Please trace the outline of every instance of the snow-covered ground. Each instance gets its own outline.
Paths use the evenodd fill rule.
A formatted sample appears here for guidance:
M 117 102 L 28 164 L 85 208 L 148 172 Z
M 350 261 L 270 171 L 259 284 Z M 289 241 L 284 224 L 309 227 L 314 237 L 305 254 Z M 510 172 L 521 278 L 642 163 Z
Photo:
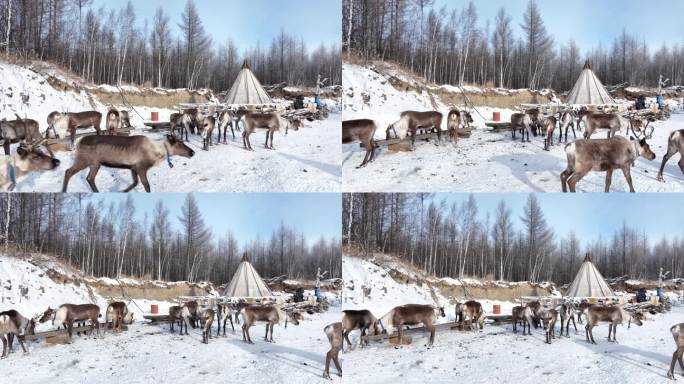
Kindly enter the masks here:
M 387 191 L 410 192 L 424 191 L 497 192 L 561 192 L 560 175 L 567 163 L 563 145 L 554 145 L 549 152 L 543 151 L 543 137 L 531 137 L 532 143 L 521 143 L 519 134 L 514 142 L 509 132 L 494 133 L 484 126 L 485 119 L 490 119 L 494 111 L 500 112 L 502 121 L 509 121 L 512 110 L 478 106 L 473 115 L 477 128 L 468 139 L 459 139 L 458 145 L 444 142 L 439 147 L 433 142 L 417 142 L 414 152 L 390 153 L 385 147 L 376 152 L 376 160 L 364 168 L 356 169 L 365 156 L 365 151 L 356 143 L 343 145 L 343 178 L 345 191 L 374 192 Z M 344 100 L 344 120 L 367 118 L 375 120 L 378 127 L 375 139 L 384 139 L 386 126 L 397 121 L 402 110 L 437 110 L 447 115 L 450 107 L 428 93 L 407 92 L 396 90 L 384 76 L 368 68 L 344 63 L 343 68 Z M 640 157 L 632 171 L 633 182 L 637 192 L 684 192 L 684 176 L 677 165 L 680 155 L 676 155 L 666 164 L 664 184 L 655 180 L 667 145 L 667 138 L 671 131 L 684 128 L 684 114 L 673 114 L 669 121 L 653 123 L 655 131 L 649 144 L 658 157 L 652 162 Z M 593 172 L 586 176 L 578 185 L 578 190 L 586 192 L 603 192 L 606 174 Z M 627 183 L 619 171 L 613 175 L 612 191 L 628 191 Z M 606 134 L 599 132 L 593 136 L 599 138 Z M 554 135 L 555 143 L 559 134 L 557 130 Z M 570 131 L 569 140 L 573 139 Z
M 153 192 L 265 192 L 269 191 L 288 192 L 328 192 L 339 191 L 341 187 L 341 114 L 334 108 L 330 118 L 323 121 L 305 122 L 305 127 L 296 132 L 290 131 L 287 136 L 282 132 L 275 134 L 274 143 L 276 151 L 264 149 L 265 132 L 257 132 L 251 136 L 254 152 L 244 150 L 239 131 L 235 140 L 229 139 L 228 143 L 211 147 L 209 151 L 202 151 L 202 142 L 199 136 L 191 135 L 189 145 L 197 154 L 192 158 L 172 158 L 174 168 L 169 168 L 165 163 L 150 170 L 148 177 Z M 38 121 L 42 132 L 47 128 L 47 116 L 53 111 L 79 111 L 95 109 L 105 115 L 109 107 L 84 91 L 76 92 L 58 90 L 52 87 L 44 76 L 27 68 L 0 62 L 0 118 L 15 119 L 15 114 Z M 61 191 L 64 172 L 73 162 L 73 152 L 57 152 L 56 156 L 62 164 L 53 171 L 34 174 L 18 182 L 16 190 L 23 192 L 54 192 Z M 100 191 L 121 191 L 131 184 L 130 171 L 102 168 L 98 174 L 96 182 Z M 173 110 L 135 106 L 130 115 L 132 125 L 137 128 L 130 134 L 135 135 L 143 134 L 155 139 L 161 139 L 163 135 L 159 133 L 151 133 L 144 129 L 143 119 L 149 117 L 152 111 L 159 112 L 160 121 L 167 121 Z M 73 177 L 69 185 L 69 192 L 86 192 L 90 190 L 86 181 L 87 170 Z M 140 184 L 136 191 L 145 191 Z
M 348 367 L 343 380 L 353 382 L 394 383 L 450 383 L 457 382 L 480 383 L 565 383 L 572 384 L 580 382 L 643 383 L 667 383 L 666 375 L 675 345 L 668 328 L 684 321 L 684 308 L 681 304 L 669 313 L 649 316 L 642 327 L 618 327 L 617 345 L 606 341 L 608 327 L 603 323 L 594 330 L 597 346 L 586 343 L 583 326 L 578 323 L 578 332 L 571 331 L 570 337 L 557 338 L 549 345 L 545 344 L 544 332 L 539 328 L 530 336 L 512 333 L 511 324 L 501 325 L 486 324 L 483 330 L 465 332 L 445 330 L 437 331 L 433 348 L 424 347 L 430 334 L 412 334 L 413 343 L 397 349 L 385 341 L 371 342 L 370 347 L 343 354 L 343 364 Z M 445 299 L 422 284 L 403 284 L 392 279 L 384 268 L 364 260 L 345 256 L 343 260 L 343 273 L 345 281 L 344 309 L 369 309 L 379 318 L 395 305 L 411 303 L 444 304 Z M 502 305 L 502 313 L 510 313 L 513 303 L 478 299 L 486 312 L 490 312 L 493 304 Z M 453 306 L 446 306 L 447 318 L 438 322 L 454 321 Z M 371 287 L 370 298 L 360 294 L 361 286 Z M 353 344 L 358 345 L 359 331 L 349 334 Z
M 316 383 L 331 382 L 322 378 L 326 354 L 330 346 L 323 329 L 327 325 L 340 320 L 339 294 L 325 293 L 331 304 L 330 310 L 322 314 L 305 315 L 299 326 L 290 325 L 285 329 L 284 324 L 274 327 L 274 344 L 263 341 L 264 325 L 260 322 L 252 328 L 250 334 L 255 344 L 249 345 L 243 342 L 240 326 L 232 334 L 228 325 L 228 336 L 211 339 L 209 345 L 203 345 L 200 330 L 189 328 L 190 336 L 171 334 L 167 325 L 147 325 L 142 320 L 143 311 L 153 303 L 159 305 L 160 313 L 168 313 L 169 302 L 144 300 L 137 299 L 128 305 L 137 321 L 121 334 L 108 333 L 103 339 L 75 335 L 72 344 L 53 345 L 41 340 L 29 344 L 29 355 L 22 355 L 20 346 L 15 343 L 15 352 L 2 362 L 3 372 L 2 377 L 11 378 L 12 383 L 110 383 L 191 382 L 204 379 L 210 382 L 238 381 L 242 383 Z M 43 311 L 49 306 L 53 308 L 63 303 L 94 303 L 105 309 L 109 300 L 81 280 L 77 283 L 62 283 L 62 279 L 82 279 L 80 272 L 70 270 L 62 265 L 0 255 L 0 311 L 15 309 L 26 316 L 33 316 Z M 49 322 L 37 326 L 37 332 L 51 330 L 53 326 Z M 106 285 L 107 279 L 91 279 Z M 332 369 L 335 383 L 341 382 Z M 213 329 L 214 336 L 217 328 L 215 323 Z

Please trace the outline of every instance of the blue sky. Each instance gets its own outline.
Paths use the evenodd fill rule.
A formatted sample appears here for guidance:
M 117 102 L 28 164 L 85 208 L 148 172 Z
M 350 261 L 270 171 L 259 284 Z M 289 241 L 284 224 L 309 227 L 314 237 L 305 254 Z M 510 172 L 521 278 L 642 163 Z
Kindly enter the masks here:
M 212 229 L 213 235 L 222 236 L 231 230 L 241 245 L 255 239 L 258 233 L 262 239 L 268 240 L 273 229 L 278 227 L 283 220 L 287 225 L 305 234 L 310 245 L 322 236 L 340 238 L 341 234 L 341 194 L 320 193 L 195 193 L 205 224 Z M 186 197 L 185 193 L 155 193 L 151 194 L 130 194 L 137 206 L 137 219 L 142 222 L 145 211 L 151 223 L 154 206 L 161 199 L 169 211 L 173 223 L 179 226 L 177 218 Z M 111 202 L 119 203 L 127 198 L 126 194 L 108 193 L 110 194 L 94 195 L 94 201 L 103 200 L 107 205 Z
M 340 45 L 341 37 L 341 0 L 194 0 L 206 31 L 215 43 L 224 43 L 230 36 L 242 53 L 260 43 L 262 47 L 269 45 L 273 37 L 283 28 L 288 34 L 303 38 L 310 50 L 317 48 L 322 42 L 326 45 L 335 44 Z M 157 8 L 162 6 L 169 17 L 176 37 L 179 32 L 178 24 L 187 0 L 132 0 L 136 13 L 138 25 L 142 28 L 145 19 L 149 21 L 150 29 Z M 127 4 L 128 0 L 94 0 L 92 7 L 97 10 L 102 6 L 119 10 Z
M 615 37 L 619 35 L 624 26 L 629 33 L 643 38 L 652 49 L 658 49 L 663 43 L 684 43 L 684 23 L 680 20 L 684 14 L 684 0 L 662 0 L 654 1 L 630 0 L 537 0 L 547 30 L 554 36 L 555 40 L 564 44 L 574 37 L 583 52 L 602 43 L 604 47 L 611 44 Z M 478 12 L 480 26 L 484 28 L 487 18 L 493 24 L 497 10 L 503 6 L 511 17 L 516 36 L 520 36 L 522 16 L 529 0 L 480 0 L 474 2 Z M 468 4 L 469 0 L 436 0 L 434 8 L 439 9 L 445 4 L 450 11 L 455 8 L 460 11 Z
M 619 193 L 603 194 L 599 193 L 581 194 L 542 193 L 536 195 L 541 205 L 548 225 L 553 229 L 555 234 L 565 237 L 573 229 L 584 245 L 601 235 L 605 238 L 611 238 L 616 228 L 622 225 L 624 219 L 630 227 L 645 230 L 651 242 L 659 240 L 664 236 L 684 236 L 684 217 L 681 213 L 684 206 L 684 194 L 655 194 L 641 193 L 637 194 Z M 528 197 L 526 193 L 485 193 L 474 195 L 478 203 L 480 218 L 484 220 L 486 212 L 490 212 L 490 223 L 493 223 L 496 206 L 503 198 L 511 211 L 517 227 L 522 228 L 519 218 Z M 445 199 L 449 202 L 456 201 L 460 204 L 469 198 L 469 194 L 447 194 L 435 194 L 435 203 Z

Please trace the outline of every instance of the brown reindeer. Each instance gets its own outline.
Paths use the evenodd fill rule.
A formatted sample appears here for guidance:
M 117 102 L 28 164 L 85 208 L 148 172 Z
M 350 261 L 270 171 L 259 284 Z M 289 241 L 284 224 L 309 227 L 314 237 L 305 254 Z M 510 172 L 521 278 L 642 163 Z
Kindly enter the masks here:
M 593 337 L 593 328 L 601 322 L 609 322 L 609 329 L 608 340 L 611 341 L 611 331 L 612 333 L 612 341 L 616 343 L 616 329 L 617 325 L 628 321 L 633 322 L 639 326 L 642 326 L 641 318 L 641 314 L 633 314 L 627 311 L 623 307 L 617 306 L 611 306 L 593 305 L 585 309 L 584 313 L 587 320 L 586 328 L 586 337 L 587 341 L 596 344 Z
M 569 337 L 569 326 L 571 320 L 575 329 L 575 333 L 577 333 L 577 329 L 575 321 L 574 315 L 576 311 L 575 305 L 570 300 L 560 305 L 560 315 L 561 323 L 560 336 L 563 337 L 564 328 L 565 326 L 565 333 L 566 337 Z
M 212 140 L 214 139 L 212 138 L 214 127 L 215 129 L 216 119 L 212 116 L 208 116 L 204 118 L 202 125 L 199 128 L 199 132 L 203 140 L 203 148 L 205 151 L 208 150 L 209 146 L 213 145 Z
M 193 329 L 199 327 L 199 311 L 200 313 L 199 305 L 197 301 L 191 300 L 193 301 L 188 301 L 184 303 L 184 306 L 187 307 L 190 313 L 191 319 L 190 324 Z
M 485 318 L 484 313 L 482 306 L 479 302 L 472 300 L 462 303 L 458 302 L 455 307 L 456 321 L 463 325 L 467 318 L 469 322 L 469 329 L 474 329 L 474 324 L 477 324 L 481 330 L 483 327 Z
M 343 326 L 341 322 L 337 322 L 328 325 L 324 328 L 324 332 L 328 338 L 331 348 L 326 355 L 326 362 L 323 377 L 327 379 L 331 379 L 329 372 L 330 362 L 333 361 L 337 369 L 337 375 L 342 377 L 342 368 L 338 358 L 340 350 L 343 350 L 343 339 L 342 335 L 343 331 Z
M 275 131 L 279 131 L 283 128 L 288 129 L 292 128 L 293 130 L 297 131 L 303 126 L 300 120 L 296 119 L 286 119 L 275 113 L 248 113 L 244 116 L 245 124 L 245 128 L 243 134 L 243 144 L 244 148 L 253 151 L 249 137 L 256 129 L 263 129 L 267 131 L 266 135 L 265 148 L 273 150 L 275 149 L 273 145 L 273 136 Z M 269 138 L 270 140 L 270 147 L 269 144 Z
M 3 351 L 2 356 L 3 358 L 7 356 L 7 352 L 13 352 L 13 342 L 15 336 L 20 344 L 24 353 L 29 353 L 24 344 L 24 339 L 27 334 L 34 334 L 35 320 L 26 318 L 17 311 L 15 310 L 7 310 L 9 311 L 0 312 L 0 337 L 3 341 Z
M 79 305 L 69 304 L 64 304 L 56 309 L 48 308 L 43 314 L 39 321 L 41 324 L 52 318 L 52 325 L 58 328 L 62 326 L 67 329 L 70 340 L 73 334 L 73 326 L 74 322 L 84 322 L 90 320 L 91 323 L 89 335 L 92 335 L 93 329 L 97 330 L 96 336 L 99 336 L 100 326 L 98 318 L 101 318 L 100 309 L 97 305 L 91 304 L 83 304 Z
M 522 142 L 525 142 L 525 133 L 527 133 L 527 141 L 530 142 L 530 133 L 531 131 L 535 137 L 536 135 L 536 124 L 530 116 L 529 114 L 521 113 L 515 113 L 511 115 L 511 125 L 512 139 L 515 140 L 516 130 L 519 129 L 521 130 Z
M 347 342 L 349 346 L 348 351 L 352 351 L 353 347 L 352 343 L 349 338 L 349 333 L 355 329 L 359 329 L 361 333 L 360 337 L 359 346 L 362 348 L 368 344 L 367 332 L 371 332 L 375 335 L 379 334 L 378 321 L 372 313 L 368 310 L 344 310 L 343 313 L 342 320 L 343 332 L 342 330 L 343 337 Z M 343 348 L 344 340 L 342 340 L 342 350 Z
M 380 324 L 384 326 L 388 335 L 393 334 L 395 329 L 398 331 L 398 336 L 401 343 L 403 335 L 403 329 L 405 325 L 412 325 L 423 324 L 430 335 L 429 341 L 427 347 L 432 347 L 435 335 L 435 328 L 433 323 L 436 317 L 445 317 L 444 307 L 436 307 L 431 305 L 413 304 L 405 304 L 407 305 L 398 306 L 394 308 L 380 320 Z
M 243 322 L 242 328 L 243 334 L 243 341 L 253 344 L 249 333 L 249 329 L 256 322 L 266 322 L 266 332 L 264 340 L 268 342 L 274 342 L 273 337 L 273 328 L 275 324 L 280 324 L 280 322 L 287 319 L 295 325 L 299 325 L 299 320 L 290 313 L 287 313 L 277 306 L 271 305 L 248 305 L 241 310 L 240 312 Z M 270 330 L 270 339 L 269 336 L 269 328 Z
M 231 327 L 234 333 L 235 331 L 233 321 L 234 312 L 231 308 L 229 304 L 217 304 L 216 317 L 217 315 L 217 336 L 221 335 L 221 324 L 223 328 L 223 336 L 226 337 L 226 325 L 227 321 L 230 321 Z
M 447 129 L 448 133 L 452 140 L 454 144 L 457 144 L 458 138 L 457 130 L 461 128 L 462 126 L 466 127 L 470 124 L 474 122 L 471 113 L 466 111 L 462 111 L 458 109 L 451 109 L 448 115 L 447 120 Z
M 535 320 L 532 318 L 534 317 L 532 309 L 528 306 L 515 306 L 512 311 L 513 329 L 514 332 L 517 332 L 517 325 L 518 321 L 521 321 L 523 326 L 523 336 L 526 335 L 526 328 L 527 330 L 527 334 L 531 334 L 531 327 Z
M 103 330 L 103 337 L 109 326 L 115 332 L 121 332 L 123 324 L 131 324 L 133 321 L 133 313 L 128 310 L 126 303 L 122 302 L 113 302 L 108 305 L 105 314 L 105 324 Z
M 545 133 L 544 146 L 544 150 L 549 151 L 551 146 L 553 145 L 553 131 L 555 130 L 557 123 L 557 118 L 553 116 L 549 116 L 543 118 L 539 120 L 539 124 L 543 130 L 541 131 Z
M 64 113 L 57 117 L 53 124 L 53 126 L 60 138 L 64 138 L 68 133 L 70 136 L 70 142 L 72 147 L 74 146 L 76 130 L 83 129 L 95 128 L 97 135 L 101 135 L 101 129 L 102 113 L 95 111 L 85 111 L 87 112 L 73 113 Z
M 579 324 L 583 324 L 582 316 L 584 313 L 585 309 L 589 308 L 592 304 L 586 301 L 587 300 L 582 300 L 578 306 L 576 311 L 577 313 L 577 321 Z
M 229 125 L 231 130 L 234 141 L 235 137 L 234 129 L 238 129 L 237 124 L 237 116 L 234 111 L 229 110 L 225 110 L 220 113 L 218 123 L 218 140 L 217 142 L 221 143 L 221 133 L 223 130 L 223 143 L 226 144 L 227 142 L 227 129 Z
M 668 138 L 668 148 L 666 153 L 663 158 L 657 178 L 658 181 L 664 182 L 663 174 L 665 166 L 669 159 L 677 153 L 681 154 L 680 155 L 680 160 L 678 164 L 681 171 L 684 173 L 684 129 L 671 132 Z
M 120 128 L 132 128 L 132 125 L 130 121 L 129 112 L 125 110 L 121 110 L 119 111 L 120 121 Z
M 27 146 L 21 143 L 15 154 L 7 158 L 0 158 L 0 188 L 4 191 L 11 191 L 16 187 L 16 183 L 28 176 L 31 172 L 52 170 L 56 168 L 60 165 L 60 160 L 46 154 L 39 150 L 34 146 Z
M 72 176 L 86 168 L 91 168 L 86 179 L 93 192 L 98 192 L 95 182 L 95 178 L 101 166 L 130 170 L 134 182 L 123 192 L 127 192 L 138 186 L 138 177 L 143 185 L 146 192 L 150 192 L 150 187 L 147 175 L 148 170 L 166 160 L 171 168 L 170 156 L 180 156 L 190 158 L 194 156 L 194 151 L 172 135 L 167 135 L 165 139 L 160 141 L 154 141 L 144 136 L 86 136 L 78 144 L 74 161 L 72 167 L 66 170 L 63 185 L 63 192 L 67 192 L 68 182 Z
M 576 123 L 576 115 L 574 111 L 566 111 L 561 114 L 560 119 L 560 125 L 558 142 L 560 143 L 564 134 L 564 139 L 567 144 L 568 129 L 571 128 L 573 133 L 573 136 L 576 140 L 576 133 L 575 129 Z
M 107 131 L 109 135 L 116 135 L 116 130 L 121 126 L 120 114 L 118 110 L 114 109 L 109 109 L 109 110 L 106 116 L 106 125 Z
M 206 309 L 200 313 L 201 323 L 203 339 L 203 343 L 208 344 L 208 341 L 211 337 L 211 333 L 212 325 L 215 313 L 213 309 Z
M 623 137 L 617 136 L 606 139 L 581 139 L 567 145 L 565 149 L 568 161 L 566 169 L 560 175 L 563 193 L 569 188 L 571 192 L 576 192 L 576 184 L 591 171 L 606 172 L 605 192 L 609 192 L 612 179 L 613 170 L 621 169 L 629 186 L 630 192 L 635 192 L 631 176 L 631 168 L 639 156 L 652 161 L 656 156 L 651 150 L 645 138 L 638 139 L 630 138 L 629 140 Z
M 177 320 L 180 324 L 180 335 L 183 336 L 183 326 L 185 326 L 185 334 L 188 335 L 188 331 L 187 327 L 189 322 L 191 322 L 192 316 L 187 306 L 183 305 L 184 306 L 171 306 L 169 309 L 169 318 L 170 330 L 172 334 L 174 331 L 174 324 Z
M 673 354 L 671 363 L 670 368 L 667 375 L 669 379 L 675 380 L 674 370 L 676 361 L 678 361 L 684 376 L 684 363 L 683 359 L 684 351 L 684 323 L 680 323 L 671 327 L 670 331 L 674 339 L 677 348 Z
M 441 143 L 441 128 L 443 116 L 442 113 L 435 111 L 420 112 L 412 111 L 406 111 L 401 113 L 399 120 L 388 127 L 386 132 L 388 139 L 390 136 L 390 132 L 392 131 L 396 138 L 406 138 L 410 136 L 411 140 L 411 150 L 414 150 L 415 144 L 415 137 L 419 129 L 436 131 L 438 135 L 438 143 Z
M 366 166 L 368 162 L 374 161 L 375 151 L 379 146 L 375 143 L 374 137 L 377 127 L 373 120 L 365 119 L 361 119 L 359 120 L 353 120 L 343 121 L 342 126 L 342 143 L 346 144 L 358 141 L 361 142 L 366 150 L 366 154 L 362 163 L 356 169 Z
M 22 142 L 28 145 L 37 145 L 37 143 L 41 142 L 42 137 L 40 133 L 38 122 L 30 119 L 21 119 L 18 115 L 16 120 L 7 121 L 5 120 L 0 120 L 0 139 L 2 143 L 5 155 L 10 155 L 10 145 L 16 143 Z
M 558 317 L 558 312 L 556 309 L 552 309 L 547 311 L 545 316 L 543 320 L 544 321 L 546 340 L 546 344 L 551 344 L 551 338 L 555 339 L 555 325 L 557 321 Z M 562 323 L 561 326 L 562 329 Z
M 587 113 L 582 116 L 580 120 L 585 126 L 584 138 L 588 140 L 597 129 L 608 129 L 607 138 L 614 137 L 617 132 L 624 128 L 629 130 L 630 126 L 630 120 L 614 113 Z

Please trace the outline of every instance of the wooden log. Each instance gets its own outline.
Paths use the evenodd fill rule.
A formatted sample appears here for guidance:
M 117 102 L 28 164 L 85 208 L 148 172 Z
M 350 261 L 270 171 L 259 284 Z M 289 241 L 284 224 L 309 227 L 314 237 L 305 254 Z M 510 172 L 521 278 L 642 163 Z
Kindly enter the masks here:
M 447 322 L 449 323 L 434 324 L 435 330 L 449 330 L 458 329 L 462 324 L 458 322 Z M 427 334 L 427 329 L 423 326 L 417 327 L 408 329 L 404 329 L 402 332 L 404 337 L 414 334 L 419 333 L 423 333 Z M 396 332 L 389 336 L 385 333 L 377 335 L 369 335 L 367 336 L 369 340 L 381 340 L 393 337 L 397 337 L 398 335 Z
M 412 336 L 402 335 L 402 339 L 400 340 L 397 333 L 397 335 L 390 336 L 389 339 L 389 343 L 395 345 L 410 345 L 412 342 Z
M 43 332 L 39 332 L 31 335 L 26 335 L 24 336 L 26 340 L 35 340 L 43 338 L 47 339 L 52 337 L 56 341 L 58 341 L 59 337 L 64 336 L 68 337 L 68 333 L 66 329 L 60 329 L 58 330 L 52 330 Z M 72 334 L 90 332 L 92 326 L 86 325 L 82 326 L 73 327 Z M 104 330 L 105 324 L 108 324 L 109 326 L 113 326 L 112 322 L 107 323 L 100 323 L 100 331 Z M 128 325 L 122 325 L 122 330 L 128 330 Z M 95 331 L 97 330 L 93 329 Z

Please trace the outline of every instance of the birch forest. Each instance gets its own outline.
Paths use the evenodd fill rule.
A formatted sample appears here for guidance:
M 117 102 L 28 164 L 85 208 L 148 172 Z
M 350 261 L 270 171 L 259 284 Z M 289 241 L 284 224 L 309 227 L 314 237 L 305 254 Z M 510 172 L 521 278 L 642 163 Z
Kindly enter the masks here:
M 392 254 L 436 276 L 460 278 L 469 277 L 513 281 L 552 281 L 558 284 L 570 283 L 575 276 L 587 252 L 591 254 L 595 264 L 606 278 L 623 277 L 657 279 L 660 266 L 671 273 L 671 277 L 684 277 L 684 236 L 671 238 L 650 239 L 645 229 L 632 226 L 625 222 L 609 237 L 599 237 L 591 240 L 581 239 L 574 232 L 558 233 L 546 222 L 543 210 L 534 194 L 530 194 L 519 216 L 513 213 L 514 209 L 503 199 L 492 212 L 480 212 L 476 199 L 472 194 L 461 204 L 449 204 L 428 193 L 404 194 L 355 194 L 343 194 L 343 242 L 350 249 L 369 255 L 375 252 Z
M 160 197 L 153 210 L 140 219 L 136 212 L 138 208 L 131 196 L 119 204 L 105 204 L 92 194 L 56 194 L 0 194 L 0 206 L 3 212 L 0 216 L 1 242 L 5 252 L 24 254 L 32 252 L 51 254 L 93 276 L 119 277 L 125 276 L 172 281 L 210 281 L 222 285 L 230 280 L 244 253 L 249 255 L 254 266 L 264 278 L 282 276 L 293 278 L 315 279 L 318 267 L 328 272 L 328 277 L 341 278 L 341 254 L 339 238 L 308 239 L 284 221 L 272 232 L 259 233 L 255 240 L 247 242 L 235 237 L 232 232 L 216 233 L 205 223 L 195 197 L 189 193 L 181 207 L 168 207 Z
M 592 62 L 594 71 L 604 83 L 609 85 L 628 84 L 636 86 L 657 86 L 660 74 L 671 80 L 670 85 L 684 85 L 684 41 L 670 46 L 664 44 L 653 50 L 649 45 L 655 42 L 646 40 L 645 33 L 628 32 L 629 25 L 615 25 L 615 39 L 611 45 L 599 45 L 582 50 L 574 40 L 558 41 L 549 31 L 536 0 L 529 0 L 524 14 L 512 15 L 504 8 L 500 8 L 493 19 L 483 19 L 478 12 L 478 8 L 472 0 L 462 9 L 451 6 L 437 6 L 434 0 L 343 0 L 343 51 L 350 58 L 360 58 L 364 60 L 384 60 L 396 62 L 434 83 L 457 85 L 471 84 L 507 88 L 549 88 L 561 92 L 571 90 L 587 58 Z M 556 7 L 556 12 L 562 12 L 562 8 Z
M 158 8 L 151 20 L 138 20 L 134 3 L 130 1 L 120 9 L 93 7 L 92 0 L 0 0 L 0 50 L 10 56 L 25 60 L 46 60 L 57 64 L 96 84 L 116 84 L 127 83 L 168 88 L 209 88 L 218 92 L 230 88 L 244 60 L 248 59 L 255 74 L 265 84 L 286 83 L 292 85 L 315 86 L 318 73 L 329 80 L 328 85 L 341 84 L 340 45 L 308 47 L 300 37 L 282 30 L 268 46 L 257 45 L 245 52 L 240 52 L 232 39 L 220 42 L 212 40 L 210 32 L 206 31 L 194 0 L 188 0 L 181 15 L 169 15 L 162 7 Z M 180 35 L 173 34 L 175 24 L 179 25 Z

